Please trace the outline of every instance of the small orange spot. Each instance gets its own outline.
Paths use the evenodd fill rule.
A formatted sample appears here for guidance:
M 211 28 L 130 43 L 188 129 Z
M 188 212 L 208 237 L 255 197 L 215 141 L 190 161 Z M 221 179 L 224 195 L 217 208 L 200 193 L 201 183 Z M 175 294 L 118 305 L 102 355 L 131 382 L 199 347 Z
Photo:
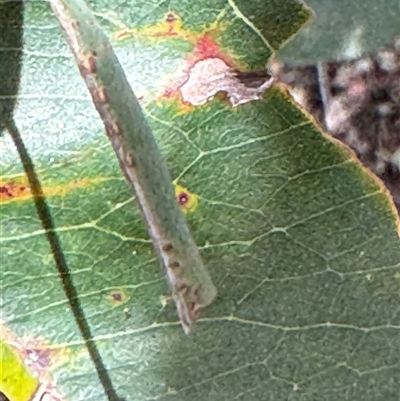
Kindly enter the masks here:
M 197 208 L 198 204 L 198 196 L 195 194 L 191 193 L 185 188 L 179 185 L 175 185 L 175 194 L 182 211 L 185 213 L 192 212 Z

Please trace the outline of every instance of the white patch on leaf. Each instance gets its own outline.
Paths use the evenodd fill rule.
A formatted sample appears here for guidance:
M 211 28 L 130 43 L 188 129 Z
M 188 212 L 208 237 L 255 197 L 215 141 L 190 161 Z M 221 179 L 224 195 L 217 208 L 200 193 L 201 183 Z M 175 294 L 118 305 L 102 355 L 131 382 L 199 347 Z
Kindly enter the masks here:
M 182 95 L 184 101 L 195 106 L 200 106 L 213 99 L 217 93 L 222 92 L 226 93 L 228 99 L 233 107 L 255 100 L 261 99 L 263 94 L 273 83 L 273 78 L 266 81 L 261 85 L 257 87 L 248 87 L 237 78 L 234 72 L 222 59 L 216 58 L 210 58 L 198 62 L 191 68 L 188 79 L 180 88 Z

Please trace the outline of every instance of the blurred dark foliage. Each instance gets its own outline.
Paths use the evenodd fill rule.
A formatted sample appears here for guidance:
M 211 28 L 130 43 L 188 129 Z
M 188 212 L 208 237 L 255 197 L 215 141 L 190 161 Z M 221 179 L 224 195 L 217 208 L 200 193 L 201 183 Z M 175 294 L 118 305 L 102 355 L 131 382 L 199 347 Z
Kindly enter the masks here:
M 289 86 L 289 90 L 298 103 L 313 116 L 317 123 L 326 131 L 350 147 L 364 165 L 381 178 L 392 195 L 400 214 L 400 39 L 394 45 L 357 59 L 343 62 L 330 61 L 316 65 L 297 67 L 276 63 L 270 68 L 278 80 Z
M 10 401 L 4 394 L 0 391 L 0 401 Z
M 16 103 L 20 80 L 22 61 L 23 31 L 23 15 L 24 5 L 23 1 L 17 0 L 0 0 L 0 75 L 1 79 L 0 92 L 0 135 L 4 128 L 5 121 L 12 117 Z

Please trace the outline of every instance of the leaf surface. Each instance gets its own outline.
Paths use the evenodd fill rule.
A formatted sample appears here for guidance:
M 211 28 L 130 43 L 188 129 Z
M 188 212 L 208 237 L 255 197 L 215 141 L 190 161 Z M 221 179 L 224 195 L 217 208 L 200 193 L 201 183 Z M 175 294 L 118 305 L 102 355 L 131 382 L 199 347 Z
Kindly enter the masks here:
M 143 108 L 176 183 L 190 196 L 186 216 L 220 296 L 197 324 L 195 332 L 187 337 L 182 331 L 173 305 L 165 301 L 167 286 L 141 218 L 54 16 L 47 3 L 33 2 L 27 5 L 24 65 L 16 119 L 38 170 L 82 307 L 81 315 L 89 322 L 97 347 L 118 394 L 128 400 L 218 400 L 354 400 L 358 401 L 397 400 L 399 365 L 399 283 L 400 253 L 396 221 L 392 205 L 380 184 L 368 175 L 345 149 L 325 138 L 278 87 L 271 90 L 261 99 L 234 108 L 220 95 L 195 107 L 189 104 L 199 92 L 195 85 L 187 102 L 182 103 L 182 89 L 198 62 L 221 60 L 225 65 L 243 69 L 261 68 L 268 60 L 272 38 L 265 42 L 228 1 L 151 3 L 92 3 L 93 8 L 108 34 L 137 96 L 142 98 Z M 45 339 L 42 348 L 54 351 L 42 363 L 68 400 L 107 400 L 81 338 L 56 271 L 52 255 L 23 177 L 15 150 L 7 136 L 1 139 L 1 311 L 3 320 L 16 336 Z M 293 15 L 273 4 L 282 22 L 274 39 L 279 44 L 295 33 L 283 30 L 306 19 L 307 12 L 298 8 Z

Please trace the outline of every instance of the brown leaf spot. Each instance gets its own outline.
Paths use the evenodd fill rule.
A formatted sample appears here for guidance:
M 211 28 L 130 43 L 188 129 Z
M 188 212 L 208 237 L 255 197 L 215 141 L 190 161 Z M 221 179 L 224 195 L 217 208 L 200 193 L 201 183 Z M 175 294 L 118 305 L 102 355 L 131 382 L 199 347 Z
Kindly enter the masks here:
M 166 21 L 169 22 L 173 22 L 177 20 L 176 16 L 174 14 L 170 13 L 169 12 L 166 16 Z
M 108 294 L 108 298 L 110 302 L 111 302 L 113 306 L 118 306 L 123 304 L 127 302 L 129 298 L 126 293 L 122 290 L 113 290 Z
M 122 300 L 122 295 L 119 293 L 115 293 L 111 295 L 111 296 L 113 300 L 113 301 L 117 302 L 121 302 Z

